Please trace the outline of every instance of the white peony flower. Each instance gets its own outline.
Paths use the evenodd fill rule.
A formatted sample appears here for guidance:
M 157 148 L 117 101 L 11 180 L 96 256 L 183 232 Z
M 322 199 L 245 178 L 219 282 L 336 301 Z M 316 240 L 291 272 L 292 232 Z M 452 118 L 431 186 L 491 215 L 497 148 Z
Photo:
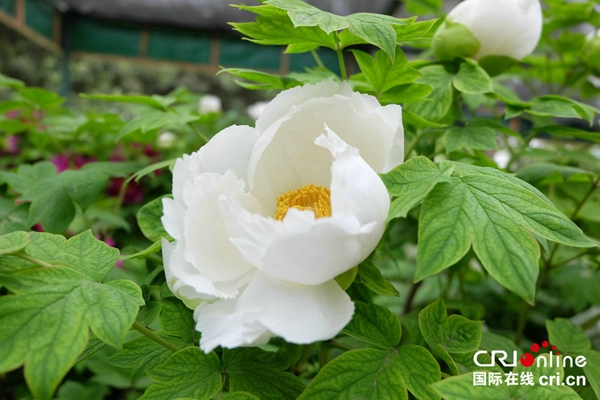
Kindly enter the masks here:
M 163 149 L 169 149 L 175 144 L 176 136 L 173 132 L 166 131 L 161 133 L 160 133 L 157 138 L 156 144 L 158 148 Z
M 162 241 L 167 282 L 173 293 L 193 309 L 198 331 L 202 332 L 201 347 L 206 353 L 218 346 L 229 347 L 263 344 L 275 335 L 293 343 L 309 343 L 334 337 L 351 319 L 354 307 L 349 297 L 334 280 L 336 276 L 356 266 L 371 253 L 383 234 L 390 201 L 387 191 L 377 173 L 388 171 L 403 161 L 403 134 L 400 105 L 381 106 L 374 97 L 353 92 L 348 84 L 330 81 L 296 88 L 281 92 L 267 107 L 256 123 L 256 127 L 232 126 L 220 132 L 197 152 L 176 161 L 173 173 L 173 200 L 165 199 L 162 223 L 175 242 Z
M 441 60 L 451 60 L 457 57 L 468 57 L 478 60 L 486 56 L 504 56 L 519 60 L 532 53 L 541 37 L 542 27 L 542 14 L 539 0 L 465 0 L 452 9 L 447 16 L 446 20 L 435 33 L 432 48 L 437 58 Z
M 264 101 L 259 101 L 247 107 L 247 112 L 250 117 L 255 120 L 257 120 L 264 111 L 266 107 L 269 103 Z
M 222 105 L 221 100 L 219 97 L 212 95 L 205 95 L 199 100 L 198 105 L 198 114 L 220 113 L 222 110 Z

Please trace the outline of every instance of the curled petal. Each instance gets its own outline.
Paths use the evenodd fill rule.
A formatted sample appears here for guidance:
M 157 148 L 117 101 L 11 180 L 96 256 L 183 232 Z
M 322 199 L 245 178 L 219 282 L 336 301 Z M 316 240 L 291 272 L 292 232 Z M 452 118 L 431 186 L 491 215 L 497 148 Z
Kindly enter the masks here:
M 357 150 L 344 142 L 330 130 L 328 137 L 323 136 L 317 142 L 328 150 L 335 158 L 331 168 L 332 172 L 331 189 L 332 216 L 314 220 L 314 214 L 310 211 L 289 210 L 282 222 L 245 210 L 241 204 L 230 197 L 224 196 L 220 199 L 232 241 L 247 258 L 262 271 L 270 276 L 290 282 L 307 285 L 320 285 L 353 267 L 365 259 L 375 247 L 382 235 L 389 206 L 389 196 L 380 178 L 358 154 Z
M 193 309 L 203 300 L 207 300 L 219 298 L 234 298 L 238 293 L 240 288 L 246 285 L 250 280 L 254 272 L 249 272 L 241 276 L 237 279 L 221 282 L 213 282 L 199 274 L 197 269 L 184 258 L 180 247 L 163 239 L 162 242 L 162 249 L 165 266 L 166 281 L 169 288 L 177 297 L 183 300 L 188 307 Z
M 231 242 L 219 205 L 218 198 L 224 194 L 243 202 L 248 206 L 252 207 L 253 200 L 244 190 L 245 183 L 241 180 L 237 179 L 233 171 L 229 170 L 224 175 L 209 173 L 203 173 L 196 180 L 191 189 L 191 199 L 188 205 L 186 216 L 183 222 L 185 241 L 179 240 L 179 246 L 183 248 L 183 257 L 192 264 L 203 277 L 215 281 L 224 281 L 237 278 L 253 268 L 252 264 L 245 258 Z
M 204 172 L 223 174 L 230 169 L 234 171 L 237 177 L 245 181 L 247 180 L 247 170 L 250 156 L 256 137 L 256 133 L 254 129 L 248 126 L 238 126 L 234 125 L 223 130 L 217 134 L 204 146 L 197 152 L 190 155 L 185 155 L 176 161 L 173 171 L 173 193 L 175 201 L 183 204 L 190 201 L 190 188 L 198 176 Z
M 304 344 L 333 338 L 350 320 L 354 311 L 354 305 L 347 294 L 333 281 L 315 286 L 306 286 L 287 283 L 258 272 L 237 300 L 220 300 L 214 303 L 201 305 L 195 312 L 197 327 L 202 333 L 200 346 L 206 353 L 220 345 L 224 347 L 236 347 L 244 345 L 252 345 L 265 341 L 270 335 L 277 335 L 292 343 Z
M 388 171 L 403 161 L 403 132 L 400 106 L 392 105 L 382 107 L 373 96 L 352 92 L 347 83 L 324 82 L 316 85 L 307 85 L 284 92 L 274 99 L 257 122 L 257 130 L 260 135 L 251 154 L 248 176 L 251 191 L 268 215 L 276 210 L 275 199 L 282 194 L 307 184 L 326 186 L 331 181 L 330 168 L 332 160 L 331 154 L 324 149 L 315 148 L 314 140 L 325 132 L 325 125 L 329 126 L 348 144 L 358 149 L 362 158 L 377 172 Z M 301 99 L 293 106 L 290 96 L 297 96 Z M 308 92 L 312 97 L 305 96 Z

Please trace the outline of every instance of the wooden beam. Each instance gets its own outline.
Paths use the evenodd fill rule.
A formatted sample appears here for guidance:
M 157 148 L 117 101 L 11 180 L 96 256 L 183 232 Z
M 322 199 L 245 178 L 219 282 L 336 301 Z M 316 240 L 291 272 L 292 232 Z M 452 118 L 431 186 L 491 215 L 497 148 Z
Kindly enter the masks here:
M 143 27 L 141 31 L 140 37 L 139 50 L 139 57 L 143 58 L 147 58 L 149 41 L 149 31 L 148 27 Z
M 43 47 L 52 52 L 60 54 L 63 50 L 57 44 L 47 38 L 26 25 L 22 22 L 20 23 L 17 18 L 12 16 L 1 10 L 0 11 L 0 22 L 40 46 Z
M 25 25 L 25 11 L 26 13 L 25 6 L 25 0 L 15 0 L 15 15 L 16 21 L 18 25 Z

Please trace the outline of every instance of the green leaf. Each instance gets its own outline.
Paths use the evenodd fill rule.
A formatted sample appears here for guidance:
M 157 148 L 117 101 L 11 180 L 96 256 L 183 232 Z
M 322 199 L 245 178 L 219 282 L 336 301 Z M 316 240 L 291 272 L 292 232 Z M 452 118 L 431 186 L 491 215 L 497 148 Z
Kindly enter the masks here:
M 23 193 L 27 191 L 39 181 L 45 178 L 53 177 L 57 175 L 56 168 L 51 162 L 43 161 L 32 165 L 26 164 L 22 164 L 18 167 L 17 172 L 10 172 L 0 171 L 0 178 L 19 193 Z
M 450 177 L 454 167 L 451 163 L 443 163 L 438 166 L 425 157 L 414 157 L 385 174 L 380 175 L 390 194 L 396 198 L 391 205 L 388 220 L 400 217 L 405 217 L 410 210 L 423 200 L 435 185 L 440 182 L 450 182 Z
M 164 112 L 154 111 L 142 115 L 128 122 L 119 132 L 116 139 L 117 142 L 124 137 L 135 132 L 145 133 L 168 126 L 182 126 L 194 121 L 200 119 L 200 116 L 188 115 L 181 115 L 173 113 L 166 113 Z
M 456 163 L 451 182 L 436 185 L 426 198 L 421 209 L 419 225 L 419 249 L 415 279 L 417 281 L 441 271 L 459 261 L 467 253 L 472 241 L 474 250 L 484 267 L 499 283 L 528 301 L 533 302 L 538 268 L 539 248 L 534 238 L 524 228 L 542 237 L 556 242 L 578 247 L 591 247 L 596 245 L 584 236 L 580 229 L 544 199 L 543 195 L 533 192 L 514 178 L 495 170 Z
M 352 320 L 344 329 L 344 333 L 357 339 L 384 349 L 396 348 L 400 340 L 401 332 L 400 321 L 393 313 L 386 308 L 373 304 L 367 304 L 359 302 L 355 302 L 355 311 Z
M 98 400 L 102 400 L 109 394 L 110 390 L 107 386 L 99 383 L 86 382 L 85 384 L 73 381 L 67 381 L 61 385 L 57 393 L 55 400 L 71 400 L 75 399 Z
M 511 399 L 511 395 L 507 386 L 503 385 L 493 386 L 495 385 L 475 386 L 474 383 L 473 373 L 469 373 L 463 375 L 447 378 L 439 382 L 432 385 L 433 389 L 446 400 L 484 399 L 489 400 L 507 400 Z
M 423 38 L 430 32 L 431 28 L 435 25 L 438 20 L 436 19 L 432 19 L 423 21 L 415 22 L 404 25 L 395 25 L 393 26 L 396 32 L 397 38 L 397 42 L 400 43 L 411 40 Z
M 162 238 L 170 238 L 170 236 L 163 227 L 161 220 L 163 213 L 162 199 L 171 197 L 170 195 L 166 195 L 153 200 L 146 204 L 138 211 L 137 216 L 138 224 L 143 234 L 150 240 L 154 242 L 158 241 Z
M 299 0 L 270 0 L 265 3 L 289 12 L 288 14 L 295 27 L 303 27 L 318 26 L 329 35 L 332 32 L 347 28 L 350 24 L 344 17 L 322 11 L 317 8 Z
M 145 336 L 141 336 L 124 344 L 123 349 L 106 359 L 106 362 L 117 367 L 132 369 L 131 380 L 136 380 L 142 377 L 148 371 L 164 363 L 173 353 L 173 352 Z M 185 344 L 158 331 L 157 335 L 169 342 L 183 347 Z
M 0 298 L 0 342 L 4 343 L 0 348 L 0 372 L 10 371 L 24 364 L 26 381 L 35 397 L 43 400 L 49 399 L 63 377 L 86 347 L 89 328 L 103 341 L 115 347 L 119 347 L 127 331 L 135 320 L 139 306 L 143 305 L 140 288 L 132 282 L 120 280 L 101 285 L 100 280 L 118 259 L 118 251 L 100 242 L 92 243 L 89 239 L 92 234 L 88 231 L 66 241 L 62 236 L 43 233 L 31 233 L 32 242 L 25 250 L 26 254 L 45 263 L 51 262 L 56 264 L 50 267 L 37 267 L 33 265 L 28 268 L 0 276 L 0 283 L 13 293 Z M 35 346 L 31 346 L 31 338 L 35 338 Z
M 26 232 L 13 232 L 0 236 L 0 255 L 15 253 L 25 248 L 29 244 L 31 243 L 30 235 Z
M 160 321 L 163 332 L 180 338 L 187 343 L 194 343 L 198 341 L 197 334 L 195 328 L 195 323 L 193 317 L 193 311 L 189 309 L 179 300 L 175 298 L 163 298 L 161 302 Z
M 91 170 L 86 171 L 82 170 L 76 171 L 68 170 L 60 174 L 39 180 L 22 195 L 22 200 L 32 202 L 29 212 L 29 225 L 39 222 L 46 231 L 58 233 L 64 232 L 76 214 L 74 203 L 79 204 L 84 211 L 105 189 L 108 182 L 107 176 L 99 171 Z
M 345 399 L 356 398 L 374 400 L 408 400 L 407 390 L 405 385 L 398 355 L 395 351 L 386 351 L 374 349 L 360 349 L 346 352 L 324 366 L 297 400 L 307 400 Z
M 399 294 L 395 287 L 388 281 L 384 278 L 380 271 L 370 260 L 366 259 L 358 267 L 358 274 L 361 278 L 361 282 L 374 292 L 384 296 L 398 296 Z
M 90 99 L 114 102 L 118 102 L 147 105 L 162 110 L 167 110 L 170 105 L 174 103 L 177 99 L 170 97 L 165 97 L 157 95 L 148 96 L 140 95 L 118 95 L 96 94 L 80 94 L 81 97 Z
M 431 387 L 432 384 L 440 381 L 441 377 L 441 373 L 440 366 L 431 353 L 421 346 L 411 345 L 398 347 L 399 366 L 402 375 L 408 389 L 412 393 L 419 399 L 424 400 L 437 400 L 440 398 Z
M 352 50 L 361 70 L 371 85 L 373 90 L 378 96 L 396 86 L 414 82 L 421 74 L 414 68 L 408 66 L 406 57 L 402 51 L 397 51 L 394 65 L 383 51 L 378 51 L 373 58 L 368 54 L 358 50 Z
M 492 81 L 486 72 L 482 68 L 475 64 L 468 62 L 464 62 L 460 65 L 458 73 L 454 76 L 452 82 L 455 88 L 462 93 L 473 94 L 486 93 L 493 92 Z
M 224 350 L 223 357 L 223 371 L 227 373 L 230 384 L 229 388 L 231 392 L 241 391 L 250 393 L 264 400 L 271 399 L 296 399 L 300 393 L 304 390 L 304 385 L 299 378 L 292 374 L 281 370 L 281 365 L 271 366 L 268 362 L 274 357 L 276 353 L 271 354 L 259 349 L 242 349 Z
M 141 163 L 135 162 L 124 162 L 108 161 L 106 162 L 96 162 L 88 163 L 82 166 L 79 170 L 86 171 L 97 171 L 113 177 L 123 177 L 138 171 L 145 166 Z
M 359 267 L 355 266 L 347 271 L 335 277 L 334 279 L 343 290 L 347 290 L 352 284 L 357 276 L 358 268 Z
M 437 121 L 447 114 L 452 104 L 452 82 L 453 76 L 445 70 L 443 66 L 439 65 L 425 66 L 418 71 L 423 75 L 415 82 L 431 86 L 433 90 L 426 100 L 406 105 L 406 110 L 430 121 Z
M 55 93 L 41 88 L 33 87 L 28 87 L 20 90 L 19 94 L 24 98 L 30 102 L 38 106 L 43 109 L 49 109 L 58 108 L 66 100 Z
M 562 353 L 580 353 L 585 351 L 591 349 L 591 344 L 590 340 L 583 329 L 574 324 L 570 320 L 563 318 L 557 318 L 553 321 L 549 320 L 546 321 L 546 326 L 551 344 L 557 346 L 557 349 Z
M 520 352 L 519 347 L 511 340 L 499 335 L 488 332 L 482 332 L 482 337 L 480 346 L 481 348 L 489 351 L 498 350 L 503 350 L 512 355 L 514 351 Z
M 540 132 L 548 134 L 553 137 L 572 139 L 573 138 L 577 138 L 595 142 L 600 144 L 600 133 L 596 132 L 592 132 L 584 130 L 569 126 L 559 125 L 546 125 L 546 126 L 535 128 L 530 131 L 535 132 Z
M 427 97 L 433 90 L 432 86 L 415 83 L 396 86 L 379 96 L 379 99 L 382 104 L 400 103 L 404 104 L 416 102 L 420 101 Z
M 25 86 L 25 84 L 23 81 L 9 77 L 3 74 L 0 74 L 0 86 L 3 87 L 8 87 L 13 89 L 17 89 L 21 88 Z
M 510 386 L 511 399 L 529 399 L 552 400 L 557 399 L 580 400 L 580 398 L 574 390 L 567 386 L 561 386 L 555 385 L 543 386 L 539 385 L 535 382 L 535 386 L 523 385 Z M 541 354 L 536 356 L 536 362 L 530 367 L 525 367 L 518 363 L 514 370 L 519 376 L 523 373 L 532 373 L 536 381 L 543 376 L 555 376 L 558 374 L 564 379 L 564 369 L 555 365 L 550 368 L 549 354 Z M 545 362 L 541 360 L 545 358 Z
M 234 393 L 227 393 L 222 396 L 221 399 L 226 400 L 260 400 L 259 398 L 249 393 L 245 392 L 236 392 Z
M 270 89 L 283 90 L 302 85 L 302 82 L 287 76 L 281 76 L 248 69 L 230 68 L 224 68 L 219 71 L 219 74 L 224 72 L 232 75 L 256 83 L 249 83 L 237 80 L 236 81 L 239 85 L 245 88 L 255 90 L 266 90 Z
M 171 356 L 162 364 L 148 373 L 148 374 L 156 383 L 148 388 L 140 400 L 164 400 L 186 398 L 191 398 L 200 400 L 213 398 L 222 388 L 221 367 L 218 356 L 213 352 L 206 354 L 196 347 L 190 347 L 179 351 Z
M 389 16 L 370 13 L 356 13 L 345 17 L 349 24 L 348 29 L 352 34 L 381 49 L 388 55 L 390 61 L 394 62 L 396 55 L 396 41 L 397 35 L 393 25 L 402 25 L 406 22 Z
M 424 308 L 419 315 L 419 325 L 422 333 L 425 339 L 431 348 L 441 345 L 450 353 L 464 353 L 473 351 L 478 349 L 480 344 L 482 334 L 481 330 L 483 323 L 482 321 L 472 321 L 459 315 L 452 315 L 447 318 L 445 303 L 441 297 L 437 301 Z
M 542 163 L 536 163 L 527 165 L 516 171 L 517 177 L 533 184 L 543 184 L 560 183 L 566 181 L 583 181 L 588 182 L 592 181 L 595 177 L 594 173 L 575 167 L 544 162 Z M 558 179 L 552 179 L 552 177 L 556 177 Z
M 445 137 L 445 144 L 447 152 L 448 153 L 466 148 L 488 150 L 498 149 L 495 131 L 491 128 L 472 126 L 470 124 L 462 128 L 454 127 L 448 130 Z
M 287 14 L 283 11 L 271 6 L 256 6 L 252 7 L 244 6 L 236 6 L 239 8 L 259 14 L 255 22 L 234 23 L 230 24 L 238 31 L 248 37 L 253 42 L 264 45 L 288 45 L 286 52 L 304 52 L 312 50 L 322 46 L 335 50 L 336 46 L 336 41 L 334 33 L 327 33 L 318 27 L 295 27 Z
M 586 364 L 583 368 L 585 374 L 588 380 L 596 395 L 596 396 L 600 397 L 600 353 L 597 351 L 589 349 L 582 353 L 586 358 Z

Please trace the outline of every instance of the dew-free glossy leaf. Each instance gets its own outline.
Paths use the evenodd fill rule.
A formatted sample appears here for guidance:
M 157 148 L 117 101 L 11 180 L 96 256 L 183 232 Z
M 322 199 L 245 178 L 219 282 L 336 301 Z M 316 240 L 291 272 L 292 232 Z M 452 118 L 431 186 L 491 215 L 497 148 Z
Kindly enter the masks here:
M 401 332 L 400 321 L 393 313 L 386 308 L 373 304 L 367 304 L 359 302 L 355 302 L 355 311 L 352 320 L 344 329 L 344 333 L 357 339 L 384 349 L 396 348 L 400 340 Z
M 572 352 L 580 353 L 590 349 L 591 347 L 591 343 L 589 338 L 586 334 L 584 330 L 567 319 L 563 318 L 557 318 L 553 321 L 549 320 L 546 321 L 546 326 L 548 333 L 548 337 L 551 344 L 557 346 L 557 350 L 564 354 L 574 353 Z
M 481 329 L 483 322 L 479 321 L 473 321 L 456 314 L 447 317 L 445 304 L 442 298 L 424 308 L 419 315 L 419 325 L 422 333 L 425 339 L 432 349 L 441 344 L 449 353 L 465 353 L 478 349 L 481 341 Z
M 259 349 L 241 349 L 225 350 L 223 357 L 223 369 L 227 374 L 229 379 L 231 392 L 241 391 L 250 393 L 264 400 L 296 399 L 305 388 L 301 380 L 293 374 L 283 371 L 277 353 L 269 353 Z
M 212 399 L 222 388 L 221 366 L 217 355 L 213 352 L 206 354 L 196 347 L 188 347 L 172 355 L 163 363 L 148 373 L 155 383 L 148 388 L 140 400 L 164 400 L 186 398 L 205 400 Z
M 448 153 L 466 148 L 485 150 L 497 149 L 496 134 L 493 129 L 484 127 L 472 127 L 468 125 L 463 128 L 454 127 L 448 130 L 445 137 L 445 141 L 446 149 Z
M 131 281 L 117 280 L 102 285 L 99 280 L 114 264 L 119 256 L 103 249 L 108 246 L 101 243 L 96 247 L 86 240 L 92 233 L 86 232 L 67 241 L 61 236 L 42 233 L 31 234 L 33 242 L 25 250 L 26 254 L 55 265 L 46 268 L 35 266 L 0 276 L 0 283 L 14 293 L 0 298 L 0 341 L 4 344 L 0 348 L 0 371 L 6 372 L 25 364 L 25 378 L 33 394 L 40 399 L 49 399 L 60 381 L 86 347 L 90 327 L 96 336 L 114 347 L 119 347 L 127 331 L 135 319 L 139 306 L 143 304 L 140 288 Z
M 360 349 L 346 352 L 327 364 L 311 382 L 307 388 L 297 400 L 325 400 L 358 398 L 372 400 L 408 400 L 406 385 L 404 382 L 397 353 L 392 350 L 387 351 L 375 349 Z
M 477 65 L 469 62 L 464 62 L 460 65 L 458 73 L 454 76 L 452 82 L 456 89 L 463 93 L 471 94 L 488 93 L 493 91 L 492 82 L 485 70 Z
M 384 278 L 380 270 L 368 259 L 365 259 L 358 267 L 358 274 L 360 277 L 362 283 L 375 293 L 385 296 L 398 296 L 399 294 L 395 287 L 388 281 Z
M 431 388 L 432 384 L 441 380 L 441 373 L 440 366 L 431 353 L 423 347 L 414 345 L 401 346 L 397 349 L 398 353 L 399 361 L 398 365 L 402 372 L 403 378 L 409 391 L 415 395 L 418 399 L 425 400 L 439 400 L 440 396 Z
M 439 182 L 450 182 L 450 176 L 454 168 L 453 164 L 443 163 L 438 166 L 425 157 L 420 156 L 412 158 L 381 177 L 389 193 L 397 198 L 392 203 L 388 217 L 388 220 L 399 217 L 406 217 L 407 213 L 415 206 L 422 201 L 432 188 Z
M 154 242 L 158 241 L 162 238 L 170 238 L 170 236 L 163 227 L 161 220 L 163 213 L 162 199 L 168 196 L 162 196 L 147 203 L 138 211 L 137 216 L 138 224 L 144 235 L 150 240 Z
M 29 234 L 26 232 L 19 231 L 17 232 L 13 232 L 0 236 L 0 255 L 11 254 L 19 251 L 25 248 L 31 241 Z

